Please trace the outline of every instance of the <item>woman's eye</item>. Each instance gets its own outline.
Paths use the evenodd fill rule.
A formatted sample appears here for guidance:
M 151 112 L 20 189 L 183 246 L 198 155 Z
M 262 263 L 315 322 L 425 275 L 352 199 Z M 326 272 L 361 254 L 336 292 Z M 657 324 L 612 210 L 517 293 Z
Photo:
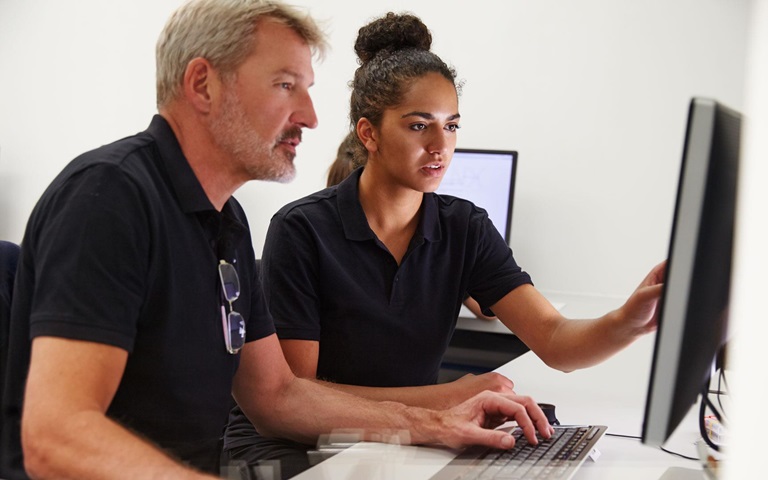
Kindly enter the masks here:
M 450 124 L 445 127 L 448 131 L 454 132 L 461 128 L 461 126 L 457 124 Z

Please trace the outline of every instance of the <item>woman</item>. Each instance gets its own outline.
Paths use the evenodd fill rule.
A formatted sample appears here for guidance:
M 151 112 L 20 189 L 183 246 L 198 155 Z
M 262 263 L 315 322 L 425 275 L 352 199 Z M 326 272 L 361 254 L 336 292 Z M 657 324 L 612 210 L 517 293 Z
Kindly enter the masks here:
M 530 277 L 516 264 L 510 249 L 482 209 L 465 200 L 434 194 L 452 158 L 460 119 L 456 73 L 430 50 L 431 34 L 417 17 L 390 13 L 361 28 L 355 46 L 360 62 L 351 87 L 350 117 L 357 139 L 357 147 L 367 152 L 367 162 L 338 185 L 289 204 L 274 215 L 265 244 L 262 264 L 266 297 L 287 359 L 296 375 L 328 381 L 336 388 L 367 397 L 439 409 L 453 405 L 487 388 L 512 393 L 513 382 L 496 374 L 469 376 L 447 384 L 436 384 L 441 359 L 450 340 L 465 291 L 490 310 L 550 366 L 566 371 L 597 364 L 655 327 L 655 310 L 664 266 L 656 267 L 623 307 L 596 320 L 569 322 L 533 287 Z M 231 427 L 239 442 L 246 442 L 246 418 L 239 414 Z

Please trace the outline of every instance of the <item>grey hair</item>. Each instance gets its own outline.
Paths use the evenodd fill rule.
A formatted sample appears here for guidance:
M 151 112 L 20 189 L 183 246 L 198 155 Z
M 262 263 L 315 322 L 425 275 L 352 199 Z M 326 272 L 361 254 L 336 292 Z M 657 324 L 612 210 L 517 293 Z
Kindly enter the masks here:
M 294 7 L 275 0 L 189 0 L 171 15 L 160 35 L 156 47 L 156 85 L 157 105 L 160 109 L 178 96 L 187 65 L 194 58 L 201 57 L 207 60 L 225 76 L 232 74 L 252 52 L 254 35 L 260 19 L 268 17 L 290 27 L 305 40 L 314 54 L 321 58 L 328 49 L 327 39 L 317 23 L 307 14 Z

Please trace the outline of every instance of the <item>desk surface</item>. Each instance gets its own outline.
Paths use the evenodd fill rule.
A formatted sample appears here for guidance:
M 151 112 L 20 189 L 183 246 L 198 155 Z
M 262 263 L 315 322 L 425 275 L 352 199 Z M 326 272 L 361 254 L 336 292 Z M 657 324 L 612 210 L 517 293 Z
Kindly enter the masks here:
M 518 393 L 531 396 L 539 402 L 555 404 L 557 418 L 564 424 L 592 423 L 608 425 L 608 433 L 639 437 L 642 425 L 654 338 L 649 334 L 609 360 L 597 366 L 567 374 L 549 368 L 533 354 L 524 355 L 496 369 L 513 380 Z M 426 480 L 452 459 L 456 452 L 442 448 L 437 448 L 361 443 L 319 464 L 295 478 L 299 480 L 344 479 L 384 479 Z M 612 479 L 632 480 L 704 478 L 697 461 L 683 459 L 656 448 L 641 444 L 639 439 L 605 435 L 596 446 L 602 455 L 594 462 L 588 460 L 576 474 L 573 480 Z M 665 446 L 670 451 L 697 458 L 695 442 L 699 438 L 694 408 Z M 572 318 L 583 318 L 601 315 L 621 304 L 616 299 L 586 298 L 582 301 L 574 296 L 565 302 L 563 314 Z

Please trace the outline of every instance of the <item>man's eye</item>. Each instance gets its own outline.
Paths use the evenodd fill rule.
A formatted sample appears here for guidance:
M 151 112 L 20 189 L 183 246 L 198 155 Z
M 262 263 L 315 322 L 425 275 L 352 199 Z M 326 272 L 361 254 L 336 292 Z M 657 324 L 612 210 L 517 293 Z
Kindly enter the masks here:
M 426 127 L 426 125 L 421 123 L 417 124 L 413 124 L 409 127 L 413 130 L 418 131 L 424 130 Z

